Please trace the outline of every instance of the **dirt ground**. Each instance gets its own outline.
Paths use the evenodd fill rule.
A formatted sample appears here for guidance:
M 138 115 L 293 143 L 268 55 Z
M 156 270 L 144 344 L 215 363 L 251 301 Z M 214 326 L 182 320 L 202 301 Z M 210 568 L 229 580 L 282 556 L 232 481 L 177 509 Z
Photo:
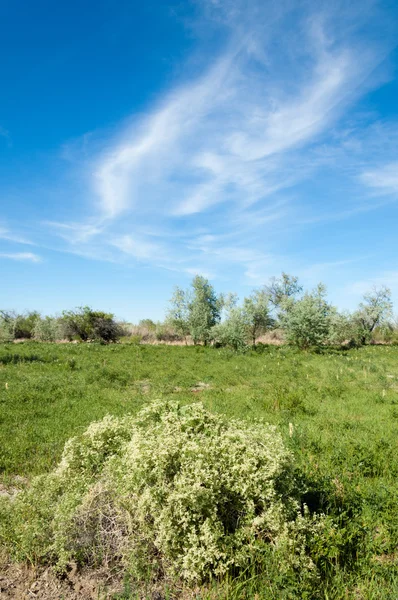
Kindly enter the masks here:
M 110 600 L 118 593 L 122 592 L 123 587 L 121 581 L 111 580 L 100 572 L 78 572 L 74 568 L 66 575 L 61 578 L 56 575 L 52 569 L 38 569 L 24 565 L 9 564 L 0 566 L 0 600 L 7 600 Z

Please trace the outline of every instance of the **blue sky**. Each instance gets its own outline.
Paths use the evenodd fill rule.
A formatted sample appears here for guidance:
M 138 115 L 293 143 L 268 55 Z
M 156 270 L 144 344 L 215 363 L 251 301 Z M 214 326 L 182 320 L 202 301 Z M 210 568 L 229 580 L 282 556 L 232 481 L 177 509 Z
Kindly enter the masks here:
M 0 307 L 38 310 L 49 314 L 84 304 L 116 313 L 120 317 L 135 321 L 147 317 L 161 319 L 174 285 L 186 286 L 195 273 L 205 274 L 220 291 L 236 291 L 241 297 L 283 270 L 298 275 L 308 288 L 323 280 L 331 298 L 340 308 L 352 309 L 371 285 L 389 285 L 398 306 L 398 5 L 394 2 L 352 1 L 348 2 L 243 0 L 133 1 L 60 2 L 16 0 L 0 3 L 1 82 L 0 107 Z

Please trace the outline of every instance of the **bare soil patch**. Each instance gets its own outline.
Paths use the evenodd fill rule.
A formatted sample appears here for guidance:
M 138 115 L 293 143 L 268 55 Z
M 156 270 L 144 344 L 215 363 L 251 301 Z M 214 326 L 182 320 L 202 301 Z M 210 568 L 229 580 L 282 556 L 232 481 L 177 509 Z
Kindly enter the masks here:
M 112 579 L 109 574 L 93 571 L 80 572 L 72 568 L 67 575 L 60 577 L 50 568 L 44 568 L 40 569 L 19 564 L 9 564 L 0 566 L 0 600 L 31 600 L 35 599 L 46 600 L 110 600 L 123 589 L 122 582 L 117 579 Z

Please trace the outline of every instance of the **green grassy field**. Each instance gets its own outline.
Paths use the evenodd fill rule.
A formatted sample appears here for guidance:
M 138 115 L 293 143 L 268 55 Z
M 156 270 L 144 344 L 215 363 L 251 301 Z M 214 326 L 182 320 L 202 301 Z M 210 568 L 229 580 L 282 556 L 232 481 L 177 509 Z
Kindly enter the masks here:
M 109 414 L 134 413 L 155 398 L 177 398 L 183 403 L 201 401 L 209 410 L 250 421 L 264 420 L 277 425 L 296 458 L 298 476 L 306 482 L 305 501 L 312 510 L 321 510 L 332 515 L 338 526 L 320 551 L 322 583 L 310 598 L 398 598 L 398 347 L 376 346 L 346 351 L 329 351 L 322 354 L 302 353 L 288 347 L 267 347 L 241 355 L 213 348 L 173 346 L 70 344 L 21 343 L 0 346 L 0 481 L 10 486 L 16 474 L 28 478 L 51 469 L 59 460 L 65 440 L 82 431 L 91 422 Z M 284 596 L 267 577 L 245 582 L 223 582 L 212 597 L 257 598 L 301 597 L 295 587 Z

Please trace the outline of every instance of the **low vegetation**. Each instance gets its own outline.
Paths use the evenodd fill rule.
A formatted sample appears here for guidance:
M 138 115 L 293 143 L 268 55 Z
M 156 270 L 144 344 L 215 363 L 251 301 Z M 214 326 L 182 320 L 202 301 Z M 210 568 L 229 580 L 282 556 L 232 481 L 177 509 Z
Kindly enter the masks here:
M 26 558 L 35 564 L 53 565 L 61 572 L 72 564 L 106 568 L 126 578 L 123 598 L 151 598 L 154 588 L 164 597 L 233 598 L 394 599 L 398 589 L 398 511 L 396 426 L 398 415 L 398 348 L 388 345 L 340 349 L 321 347 L 314 352 L 304 352 L 288 346 L 258 346 L 242 354 L 225 348 L 118 344 L 49 344 L 30 341 L 0 346 L 0 385 L 1 393 L 0 466 L 2 486 L 0 520 L 1 546 L 17 559 Z
M 392 309 L 391 292 L 387 287 L 375 288 L 365 295 L 357 310 L 352 313 L 341 313 L 327 301 L 325 285 L 320 284 L 312 291 L 304 291 L 297 278 L 282 272 L 281 278 L 274 278 L 262 288 L 255 290 L 239 304 L 236 294 L 218 295 L 208 280 L 201 276 L 195 276 L 187 290 L 177 287 L 173 293 L 164 323 L 155 323 L 150 319 L 144 319 L 137 325 L 117 321 L 113 314 L 94 310 L 87 306 L 63 312 L 60 317 L 42 316 L 37 311 L 20 314 L 4 310 L 0 311 L 0 342 L 17 341 L 21 339 L 33 339 L 37 341 L 98 341 L 102 343 L 112 343 L 125 339 L 139 343 L 177 342 L 227 347 L 241 351 L 255 346 L 258 339 L 265 334 L 271 333 L 283 341 L 304 350 L 342 344 L 358 346 L 377 341 L 398 342 L 398 332 Z
M 60 462 L 55 470 L 34 480 L 28 490 L 19 494 L 9 508 L 8 535 L 14 542 L 15 557 L 22 560 L 51 562 L 64 571 L 70 563 L 119 565 L 129 574 L 141 579 L 151 565 L 151 577 L 175 577 L 196 583 L 246 569 L 266 552 L 269 544 L 288 575 L 301 570 L 300 579 L 314 579 L 317 569 L 306 551 L 307 537 L 319 538 L 323 521 L 310 516 L 305 506 L 303 512 L 292 466 L 292 458 L 275 427 L 245 423 L 211 414 L 198 403 L 182 407 L 176 402 L 158 401 L 141 411 L 135 419 L 129 416 L 120 418 L 108 417 L 89 426 L 85 433 L 67 442 Z

